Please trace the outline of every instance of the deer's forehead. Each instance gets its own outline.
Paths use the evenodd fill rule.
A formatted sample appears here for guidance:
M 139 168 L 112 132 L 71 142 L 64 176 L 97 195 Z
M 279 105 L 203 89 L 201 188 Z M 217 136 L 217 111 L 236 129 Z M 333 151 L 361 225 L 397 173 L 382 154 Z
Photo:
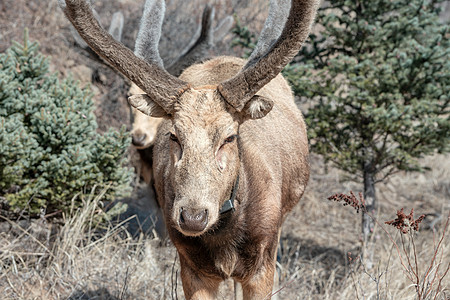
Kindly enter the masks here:
M 193 89 L 181 97 L 175 106 L 175 111 L 173 121 L 175 126 L 188 129 L 193 128 L 203 128 L 207 129 L 225 127 L 234 123 L 233 117 L 228 108 L 224 100 L 216 90 L 195 90 Z
M 203 113 L 211 113 L 223 111 L 227 111 L 226 103 L 224 99 L 216 89 L 212 89 L 208 88 L 206 89 L 191 89 L 183 94 L 178 100 L 175 106 L 175 111 L 180 112 L 184 111 L 188 113 L 192 113 L 196 112 Z

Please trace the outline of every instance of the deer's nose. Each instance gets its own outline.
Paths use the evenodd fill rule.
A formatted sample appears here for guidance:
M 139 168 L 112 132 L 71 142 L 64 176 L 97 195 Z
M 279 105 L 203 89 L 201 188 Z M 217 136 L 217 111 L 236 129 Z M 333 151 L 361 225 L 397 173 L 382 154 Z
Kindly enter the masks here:
M 132 140 L 132 144 L 137 147 L 143 147 L 144 145 L 145 140 L 147 136 L 145 133 L 132 133 L 131 136 Z
M 208 210 L 204 209 L 197 209 L 181 208 L 179 219 L 179 223 L 182 230 L 193 233 L 203 231 L 206 227 L 208 220 Z

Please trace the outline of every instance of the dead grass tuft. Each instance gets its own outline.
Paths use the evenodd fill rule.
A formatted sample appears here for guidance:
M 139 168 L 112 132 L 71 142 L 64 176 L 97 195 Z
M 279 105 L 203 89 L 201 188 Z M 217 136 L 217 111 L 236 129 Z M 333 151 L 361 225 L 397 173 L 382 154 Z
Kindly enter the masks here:
M 161 299 L 167 292 L 167 273 L 169 273 L 175 253 L 171 247 L 159 245 L 161 241 L 154 239 L 145 239 L 143 235 L 135 239 L 125 230 L 122 223 L 111 225 L 105 230 L 100 231 L 95 226 L 95 219 L 98 214 L 98 203 L 101 197 L 86 199 L 83 208 L 66 217 L 64 224 L 53 233 L 47 230 L 45 235 L 36 235 L 35 227 L 42 223 L 42 220 L 31 221 L 25 226 L 20 222 L 7 221 L 11 226 L 9 231 L 2 231 L 0 241 L 0 291 L 5 299 L 135 299 L 137 295 L 151 299 Z

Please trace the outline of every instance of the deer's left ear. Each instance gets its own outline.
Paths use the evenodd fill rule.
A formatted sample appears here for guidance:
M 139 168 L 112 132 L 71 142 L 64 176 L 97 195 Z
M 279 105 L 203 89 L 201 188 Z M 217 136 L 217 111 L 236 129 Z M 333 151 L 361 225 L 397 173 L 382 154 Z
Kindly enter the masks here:
M 168 115 L 166 111 L 146 94 L 138 94 L 128 97 L 128 100 L 129 104 L 141 112 L 149 116 L 158 118 L 159 117 L 167 117 Z
M 265 97 L 257 95 L 254 95 L 246 104 L 241 112 L 241 113 L 245 119 L 258 119 L 263 117 L 267 115 L 271 110 L 274 104 L 275 103 L 271 100 Z

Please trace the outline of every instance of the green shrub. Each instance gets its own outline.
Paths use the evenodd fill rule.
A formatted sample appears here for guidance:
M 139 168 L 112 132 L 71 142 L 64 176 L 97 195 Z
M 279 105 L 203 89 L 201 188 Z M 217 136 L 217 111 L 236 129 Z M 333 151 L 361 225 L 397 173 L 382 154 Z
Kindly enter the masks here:
M 237 47 L 241 47 L 244 51 L 243 58 L 248 58 L 256 46 L 256 35 L 252 32 L 246 26 L 242 26 L 239 20 L 236 15 L 234 17 L 235 21 L 235 25 L 231 31 L 235 37 L 234 38 L 231 43 L 231 48 Z
M 38 52 L 38 43 L 28 41 L 28 35 L 25 30 L 24 44 L 15 43 L 6 52 L 0 54 L 0 196 L 4 197 L 12 210 L 24 209 L 33 214 L 45 208 L 47 213 L 57 210 L 67 211 L 72 205 L 79 206 L 81 202 L 71 203 L 77 193 L 99 193 L 105 187 L 109 187 L 106 193 L 106 200 L 128 192 L 132 172 L 129 168 L 124 167 L 125 161 L 124 155 L 129 144 L 129 136 L 123 127 L 120 131 L 111 130 L 102 135 L 96 132 L 97 124 L 93 112 L 94 106 L 90 89 L 81 89 L 73 79 L 58 80 L 57 74 L 49 74 L 49 61 Z
M 439 21 L 441 0 L 432 1 L 412 0 L 329 0 L 329 5 L 321 8 L 318 13 L 318 22 L 324 27 L 320 34 L 311 35 L 309 44 L 302 49 L 290 69 L 285 70 L 285 74 L 297 95 L 313 99 L 313 104 L 305 115 L 312 151 L 322 155 L 325 159 L 346 172 L 349 178 L 363 183 L 365 204 L 368 212 L 375 216 L 378 207 L 375 185 L 399 171 L 424 171 L 426 167 L 420 159 L 435 152 L 446 153 L 450 152 L 450 41 L 450 26 Z M 368 237 L 376 224 L 363 212 L 363 237 Z

